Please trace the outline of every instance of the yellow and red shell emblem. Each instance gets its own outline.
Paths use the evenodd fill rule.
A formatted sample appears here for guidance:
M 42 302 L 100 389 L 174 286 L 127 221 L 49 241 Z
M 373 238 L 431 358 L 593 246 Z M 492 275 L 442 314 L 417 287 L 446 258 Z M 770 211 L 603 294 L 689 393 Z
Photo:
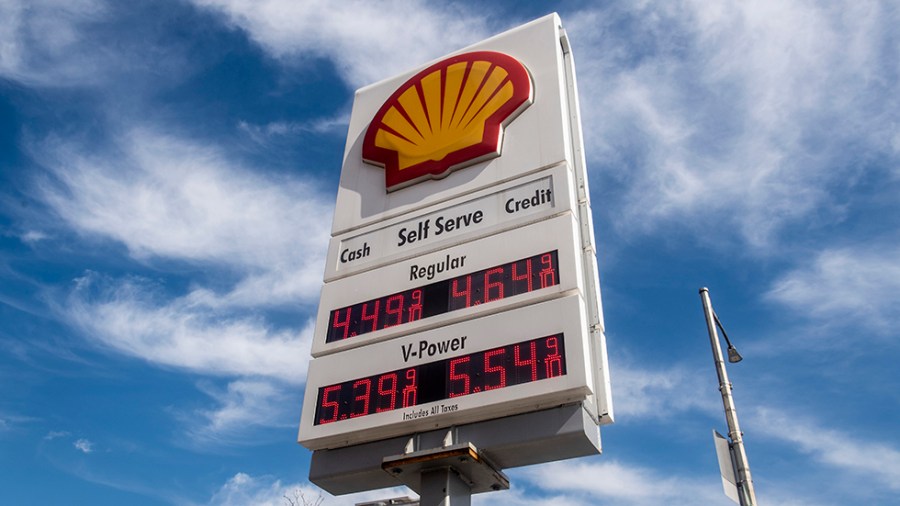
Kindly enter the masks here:
M 391 191 L 430 178 L 442 178 L 454 170 L 500 155 L 504 127 L 533 101 L 533 89 L 531 79 L 525 66 L 513 57 L 499 52 L 479 51 L 450 57 L 427 68 L 406 81 L 381 107 L 367 129 L 362 150 L 363 161 L 385 167 L 386 190 Z

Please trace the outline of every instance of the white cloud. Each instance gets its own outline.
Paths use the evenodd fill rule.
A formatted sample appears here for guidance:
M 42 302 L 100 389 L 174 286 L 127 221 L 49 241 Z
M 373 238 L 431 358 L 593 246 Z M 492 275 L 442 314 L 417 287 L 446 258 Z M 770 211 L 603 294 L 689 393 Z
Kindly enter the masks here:
M 0 432 L 11 431 L 30 426 L 40 420 L 37 418 L 10 413 L 5 413 L 0 410 Z
M 862 478 L 877 481 L 893 490 L 900 490 L 900 451 L 889 443 L 881 441 L 877 442 L 863 441 L 851 434 L 822 426 L 803 417 L 771 409 L 762 409 L 755 412 L 756 424 L 759 429 L 769 436 L 795 444 L 799 451 L 812 456 L 817 462 L 855 474 Z
M 220 406 L 200 413 L 186 429 L 200 440 L 234 444 L 253 428 L 278 426 L 285 418 L 284 398 L 305 380 L 313 328 L 312 320 L 277 325 L 269 318 L 271 310 L 301 311 L 300 304 L 312 304 L 319 295 L 325 252 L 330 235 L 331 203 L 321 196 L 314 180 L 267 176 L 242 167 L 218 148 L 138 128 L 122 134 L 115 149 L 88 154 L 85 148 L 51 139 L 31 148 L 52 176 L 39 182 L 38 197 L 59 217 L 44 228 L 67 228 L 93 240 L 99 239 L 124 245 L 132 258 L 161 273 L 160 280 L 135 275 L 114 277 L 89 271 L 75 281 L 74 287 L 59 308 L 60 314 L 94 344 L 158 365 L 209 375 L 238 377 L 224 393 L 210 392 Z M 178 277 L 184 266 L 203 269 L 204 276 Z M 192 283 L 184 288 L 178 285 L 184 278 Z
M 90 338 L 119 352 L 165 366 L 182 368 L 206 374 L 256 376 L 276 378 L 292 383 L 301 382 L 305 377 L 313 326 L 311 321 L 300 330 L 274 328 L 258 316 L 233 316 L 229 311 L 220 311 L 193 304 L 188 297 L 160 301 L 159 290 L 144 281 L 133 279 L 111 283 L 92 272 L 78 280 L 65 311 L 68 319 L 84 331 Z
M 248 441 L 246 434 L 256 428 L 265 427 L 278 427 L 283 428 L 296 426 L 299 413 L 301 391 L 299 386 L 287 386 L 266 379 L 240 379 L 229 383 L 224 391 L 205 383 L 199 385 L 200 389 L 216 401 L 217 405 L 214 409 L 200 410 L 191 414 L 186 421 L 192 427 L 189 431 L 193 444 L 202 443 L 239 443 Z
M 472 504 L 476 506 L 486 506 L 498 504 L 513 504 L 517 506 L 542 506 L 550 504 L 555 505 L 578 506 L 588 506 L 595 503 L 582 497 L 575 497 L 564 492 L 555 494 L 538 493 L 536 484 L 530 483 L 513 478 L 511 482 L 510 490 L 480 494 L 472 496 Z M 513 471 L 513 476 L 518 477 L 515 471 Z
M 273 139 L 292 137 L 299 133 L 333 134 L 337 137 L 343 136 L 349 121 L 349 112 L 318 119 L 309 122 L 277 121 L 262 125 L 251 124 L 245 121 L 240 121 L 237 127 L 256 143 L 266 145 Z
M 626 363 L 618 363 L 613 374 L 612 385 L 617 419 L 621 421 L 627 420 L 664 418 L 669 419 L 676 414 L 697 410 L 706 413 L 713 413 L 721 407 L 716 404 L 716 395 L 697 396 L 696 392 L 702 391 L 711 385 L 711 381 L 704 375 L 679 367 L 664 369 L 645 370 L 630 366 Z
M 69 436 L 71 434 L 67 431 L 51 431 L 42 438 L 47 441 L 50 441 L 58 438 L 65 437 Z
M 763 251 L 786 226 L 838 221 L 844 216 L 833 191 L 851 187 L 862 171 L 873 170 L 867 160 L 883 157 L 889 166 L 897 164 L 897 150 L 890 145 L 898 130 L 897 59 L 894 28 L 900 20 L 897 11 L 879 2 L 846 2 L 823 4 L 804 2 L 725 2 L 710 6 L 708 2 L 689 0 L 678 2 L 647 2 L 639 4 L 614 4 L 603 11 L 587 11 L 564 19 L 572 39 L 578 64 L 588 152 L 594 169 L 610 175 L 626 186 L 622 206 L 617 206 L 616 224 L 625 232 L 649 232 L 672 220 L 711 233 L 737 230 L 745 241 Z
M 225 506 L 237 506 L 251 504 L 262 506 L 281 506 L 285 505 L 283 496 L 291 491 L 295 486 L 281 484 L 280 480 L 268 481 L 264 483 L 262 479 L 255 478 L 245 473 L 237 473 L 224 484 L 209 501 L 210 505 Z M 313 492 L 308 488 L 304 490 L 298 488 L 306 496 Z
M 219 302 L 243 304 L 283 303 L 316 297 L 320 286 L 321 268 L 330 232 L 331 204 L 321 197 L 311 181 L 269 179 L 238 166 L 224 153 L 215 148 L 145 130 L 133 130 L 121 142 L 122 153 L 91 156 L 68 144 L 48 141 L 37 148 L 46 152 L 40 158 L 58 178 L 59 184 L 45 184 L 41 189 L 41 198 L 50 205 L 59 217 L 79 232 L 103 236 L 124 243 L 134 257 L 141 259 L 164 258 L 211 263 L 240 269 L 246 276 L 233 292 Z M 205 303 L 215 302 L 210 293 L 202 292 Z
M 662 473 L 655 469 L 626 465 L 618 462 L 586 463 L 583 459 L 510 470 L 511 490 L 473 495 L 472 505 L 512 504 L 523 506 L 554 504 L 573 506 L 586 506 L 601 503 L 608 506 L 656 506 L 660 504 L 694 506 L 700 504 L 730 504 L 722 492 L 714 463 L 711 463 L 709 476 L 704 480 Z M 286 483 L 269 476 L 256 477 L 243 473 L 237 473 L 224 484 L 209 501 L 209 505 L 224 506 L 252 504 L 265 506 L 286 505 L 285 495 L 293 500 L 302 495 L 310 505 L 321 497 L 323 506 L 352 506 L 358 503 L 406 496 L 415 498 L 416 494 L 403 487 L 393 488 L 335 497 L 308 483 Z M 824 503 L 796 498 L 793 490 L 787 493 L 764 491 L 762 497 L 782 506 L 810 506 Z
M 891 334 L 900 322 L 900 308 L 896 303 L 896 294 L 900 292 L 900 248 L 893 245 L 868 245 L 825 250 L 803 265 L 784 275 L 776 282 L 766 296 L 771 300 L 785 304 L 815 320 L 838 325 L 848 325 L 883 334 Z
M 298 2 L 286 0 L 191 0 L 191 4 L 221 16 L 229 24 L 246 32 L 249 38 L 274 57 L 289 65 L 300 64 L 323 58 L 331 60 L 340 76 L 355 88 L 388 77 L 490 35 L 485 28 L 485 5 L 476 11 L 450 3 L 393 0 L 376 4 L 362 0 L 354 0 L 337 3 L 318 0 Z M 122 14 L 109 0 L 6 0 L 0 4 L 0 76 L 31 85 L 44 87 L 83 86 L 107 87 L 118 83 L 116 76 L 130 74 L 129 89 L 143 85 L 144 81 L 179 80 L 190 70 L 191 55 L 179 46 L 153 47 L 160 42 L 152 24 L 136 25 L 142 40 L 140 46 L 104 39 L 101 29 L 120 22 Z M 135 80 L 134 72 L 143 76 Z
M 476 42 L 487 35 L 484 22 L 484 6 L 479 8 L 478 15 L 449 3 L 429 3 L 418 1 L 393 1 L 373 3 L 362 0 L 354 0 L 335 3 L 321 0 L 299 2 L 288 0 L 193 0 L 195 4 L 223 13 L 232 24 L 246 31 L 251 38 L 273 55 L 286 61 L 311 56 L 329 58 L 335 63 L 337 70 L 351 86 L 357 87 L 386 78 L 437 57 L 444 53 Z
M 629 465 L 609 460 L 603 462 L 576 460 L 552 463 L 525 469 L 516 473 L 522 475 L 535 487 L 565 495 L 557 504 L 595 504 L 599 501 L 609 506 L 676 505 L 693 506 L 699 504 L 711 504 L 724 503 L 719 481 L 713 473 L 705 480 L 663 473 L 658 470 Z
M 102 62 L 110 53 L 90 49 L 86 39 L 90 32 L 87 26 L 91 23 L 103 19 L 107 12 L 105 2 L 98 0 L 6 0 L 0 4 L 0 76 L 24 82 L 31 85 L 52 86 L 102 82 L 101 75 L 109 62 Z
M 322 506 L 352 506 L 360 502 L 405 496 L 416 496 L 404 488 L 385 489 L 336 497 L 329 494 L 308 483 L 304 484 L 295 483 L 285 484 L 280 480 L 272 477 L 256 477 L 240 472 L 231 477 L 213 496 L 208 504 L 212 506 L 242 506 L 251 504 L 257 506 L 286 506 L 285 496 L 295 501 L 300 498 L 300 504 L 316 505 L 319 498 L 323 499 Z
M 191 61 L 195 54 L 176 42 L 167 46 L 160 31 L 168 26 L 147 21 L 147 2 L 133 2 L 124 10 L 120 3 L 107 0 L 3 0 L 0 4 L 0 77 L 36 88 L 87 88 L 107 93 L 114 90 L 120 91 L 113 101 L 116 115 L 122 114 L 126 102 L 133 99 L 139 88 L 147 86 L 154 95 L 164 86 L 182 80 L 192 69 Z
M 49 236 L 43 232 L 34 230 L 30 230 L 21 234 L 20 238 L 24 243 L 29 244 L 34 244 L 39 242 L 48 238 Z
M 91 454 L 94 450 L 94 443 L 84 438 L 80 438 L 73 443 L 73 446 L 80 451 L 86 454 Z

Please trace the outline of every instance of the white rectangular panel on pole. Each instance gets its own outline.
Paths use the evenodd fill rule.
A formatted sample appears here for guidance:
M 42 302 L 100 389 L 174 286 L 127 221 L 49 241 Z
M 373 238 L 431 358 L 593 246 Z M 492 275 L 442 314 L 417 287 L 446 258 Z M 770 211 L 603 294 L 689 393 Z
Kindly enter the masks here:
M 330 355 L 315 359 L 310 363 L 298 442 L 311 449 L 334 448 L 458 424 L 506 416 L 580 400 L 592 393 L 593 380 L 585 332 L 585 313 L 582 300 L 577 294 L 566 297 Z M 549 360 L 531 364 L 535 348 L 525 344 L 518 349 L 495 356 L 481 356 L 484 352 L 559 334 L 565 354 L 560 364 L 566 373 L 558 369 L 543 379 L 476 391 L 472 388 L 468 394 L 452 397 L 441 390 L 433 402 L 419 403 L 406 394 L 416 393 L 421 398 L 422 392 L 430 388 L 464 387 L 478 382 L 480 378 L 464 378 L 464 368 L 443 367 L 436 379 L 437 386 L 420 383 L 421 377 L 409 378 L 405 371 L 458 357 L 478 356 L 479 365 L 497 386 L 515 372 L 536 368 L 539 375 L 552 366 Z M 337 394 L 329 397 L 327 389 L 334 385 L 341 385 L 350 392 L 348 404 L 339 406 Z M 513 360 L 508 367 L 500 367 L 503 356 Z
M 327 282 L 451 245 L 523 226 L 567 211 L 576 212 L 577 201 L 574 196 L 573 174 L 567 164 L 560 164 L 532 175 L 459 197 L 444 203 L 436 209 L 432 207 L 336 236 L 330 241 L 326 264 L 325 281 Z
M 499 312 L 572 292 L 581 293 L 583 275 L 578 247 L 578 224 L 571 212 L 560 216 L 503 233 L 392 264 L 328 283 L 322 289 L 312 350 L 315 357 L 469 319 L 484 314 Z M 408 293 L 392 315 L 385 314 L 386 298 L 395 293 L 402 299 L 406 290 L 426 287 L 452 279 L 464 278 L 468 274 L 492 268 L 509 271 L 510 263 L 545 253 L 554 253 L 558 265 L 552 274 L 552 282 L 542 289 L 536 280 L 533 291 L 509 297 L 490 289 L 491 281 L 500 277 L 485 276 L 483 284 L 471 288 L 482 293 L 474 296 L 473 306 L 412 320 L 406 316 L 413 312 L 401 306 L 410 304 Z M 341 309 L 367 302 L 382 313 L 382 321 L 372 321 L 373 328 L 366 328 L 367 332 L 355 336 L 350 332 L 340 340 L 327 340 L 335 319 L 343 317 Z M 432 301 L 420 294 L 417 302 L 419 307 Z M 535 262 L 533 277 L 539 275 L 541 266 Z M 447 286 L 443 293 L 449 292 L 453 286 Z

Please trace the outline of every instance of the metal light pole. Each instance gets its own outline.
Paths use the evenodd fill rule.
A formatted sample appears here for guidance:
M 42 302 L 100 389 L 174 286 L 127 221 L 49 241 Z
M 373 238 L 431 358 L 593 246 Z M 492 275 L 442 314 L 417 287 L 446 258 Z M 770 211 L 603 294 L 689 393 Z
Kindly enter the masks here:
M 757 506 L 755 493 L 748 461 L 743 442 L 734 401 L 731 393 L 732 386 L 728 378 L 717 332 L 716 325 L 722 326 L 713 310 L 709 295 L 708 289 L 704 287 L 699 290 L 703 306 L 719 382 L 719 389 L 722 396 L 729 437 L 731 441 L 732 453 L 737 476 L 738 495 L 741 506 Z M 737 362 L 742 359 L 735 349 L 728 340 L 728 353 L 730 362 Z

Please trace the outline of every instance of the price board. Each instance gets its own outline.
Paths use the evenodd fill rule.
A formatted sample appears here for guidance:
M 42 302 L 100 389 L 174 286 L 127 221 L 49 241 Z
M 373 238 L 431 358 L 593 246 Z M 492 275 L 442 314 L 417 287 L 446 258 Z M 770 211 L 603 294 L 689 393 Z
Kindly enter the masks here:
M 310 364 L 310 371 L 319 381 L 307 384 L 301 421 L 301 443 L 312 449 L 331 448 L 500 416 L 505 416 L 580 399 L 592 393 L 593 380 L 584 332 L 585 313 L 582 298 L 575 294 L 565 297 L 467 321 L 460 323 L 318 358 Z
M 570 213 L 513 230 L 399 262 L 326 284 L 322 290 L 312 351 L 315 357 L 471 318 L 475 315 L 496 312 L 560 295 L 580 288 L 580 281 L 583 277 L 580 256 L 576 254 L 578 243 L 578 225 Z

